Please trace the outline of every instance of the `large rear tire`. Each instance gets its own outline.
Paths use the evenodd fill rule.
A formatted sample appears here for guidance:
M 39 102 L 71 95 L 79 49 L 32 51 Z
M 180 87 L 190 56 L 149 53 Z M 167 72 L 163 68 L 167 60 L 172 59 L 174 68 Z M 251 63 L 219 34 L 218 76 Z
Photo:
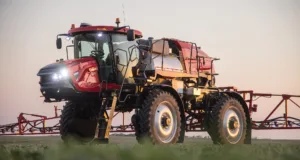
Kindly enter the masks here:
M 148 94 L 148 95 L 143 103 L 138 115 L 139 124 L 141 135 L 138 142 L 141 143 L 149 142 L 153 144 L 174 144 L 178 142 L 180 136 L 181 128 L 181 118 L 180 113 L 179 106 L 175 98 L 169 93 L 165 91 L 158 89 L 152 89 Z
M 249 124 L 247 124 L 246 114 L 243 108 L 243 107 L 239 101 L 233 98 L 223 96 L 219 98 L 213 107 L 212 108 L 211 113 L 209 119 L 209 128 L 208 132 L 210 135 L 214 144 L 244 144 L 246 136 L 247 128 Z

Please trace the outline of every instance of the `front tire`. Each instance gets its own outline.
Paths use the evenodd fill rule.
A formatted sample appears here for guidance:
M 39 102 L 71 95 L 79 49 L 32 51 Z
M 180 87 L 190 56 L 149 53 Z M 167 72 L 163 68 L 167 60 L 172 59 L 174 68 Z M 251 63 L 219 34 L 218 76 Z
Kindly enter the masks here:
M 67 102 L 63 108 L 60 120 L 60 131 L 61 139 L 67 144 L 71 142 L 75 142 L 80 144 L 84 144 L 93 141 L 96 127 L 96 123 L 97 111 L 96 113 L 91 109 L 92 105 L 88 104 L 72 102 Z
M 153 144 L 174 144 L 178 142 L 180 136 L 181 128 L 181 120 L 179 106 L 175 98 L 169 93 L 165 91 L 158 89 L 152 89 L 149 93 L 144 102 L 139 112 L 139 125 L 141 133 L 141 139 L 138 143 L 143 143 L 149 140 Z

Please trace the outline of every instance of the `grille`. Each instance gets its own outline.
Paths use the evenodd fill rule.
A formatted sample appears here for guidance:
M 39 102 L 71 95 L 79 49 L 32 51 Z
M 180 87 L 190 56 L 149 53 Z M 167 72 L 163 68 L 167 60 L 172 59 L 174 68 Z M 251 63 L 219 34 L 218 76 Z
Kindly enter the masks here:
M 52 79 L 51 75 L 44 75 L 40 77 L 40 83 L 47 83 L 52 81 Z

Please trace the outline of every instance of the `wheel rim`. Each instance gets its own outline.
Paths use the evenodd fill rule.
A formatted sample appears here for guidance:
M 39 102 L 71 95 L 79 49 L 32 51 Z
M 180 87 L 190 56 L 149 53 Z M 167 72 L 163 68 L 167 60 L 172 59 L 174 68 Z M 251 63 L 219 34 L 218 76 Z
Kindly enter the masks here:
M 157 108 L 155 114 L 155 130 L 156 134 L 160 140 L 160 141 L 164 143 L 168 143 L 172 141 L 175 136 L 177 128 L 177 116 L 175 112 L 170 110 L 171 106 L 171 104 L 165 101 L 161 103 L 160 103 Z
M 225 134 L 228 141 L 232 144 L 236 144 L 241 138 L 243 133 L 243 129 L 242 129 L 244 124 L 243 123 L 241 114 L 238 109 L 231 107 L 225 112 L 224 116 L 223 125 L 223 131 Z

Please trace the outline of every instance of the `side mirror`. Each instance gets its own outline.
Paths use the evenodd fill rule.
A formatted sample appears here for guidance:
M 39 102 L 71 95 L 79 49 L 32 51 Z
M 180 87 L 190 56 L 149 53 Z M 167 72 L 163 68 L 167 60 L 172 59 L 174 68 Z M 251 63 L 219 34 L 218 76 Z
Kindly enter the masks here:
M 130 29 L 127 31 L 127 40 L 130 41 L 134 41 L 135 39 L 135 34 L 134 30 Z
M 61 49 L 62 45 L 62 41 L 61 38 L 57 38 L 56 41 L 56 45 L 57 49 Z

